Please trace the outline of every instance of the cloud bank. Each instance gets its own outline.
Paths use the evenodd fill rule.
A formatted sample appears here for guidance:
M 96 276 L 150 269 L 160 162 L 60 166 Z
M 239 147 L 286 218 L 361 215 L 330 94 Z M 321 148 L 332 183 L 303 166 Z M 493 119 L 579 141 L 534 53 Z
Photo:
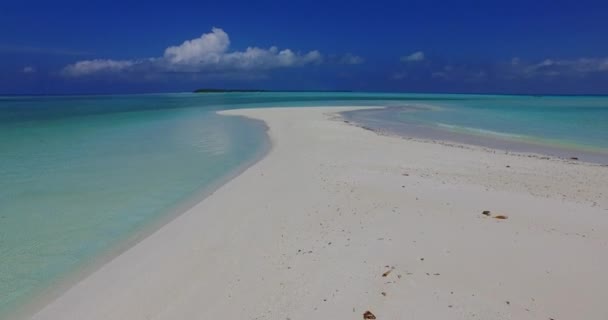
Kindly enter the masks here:
M 124 70 L 134 66 L 138 62 L 127 60 L 116 60 L 97 59 L 93 60 L 83 60 L 67 66 L 63 70 L 63 74 L 76 77 L 83 76 L 100 72 L 116 72 Z
M 608 72 L 608 58 L 581 58 L 572 60 L 564 59 L 546 59 L 538 63 L 528 64 L 522 66 L 517 70 L 527 77 L 546 76 L 553 77 L 561 75 L 576 75 L 583 76 L 591 73 Z M 521 65 L 518 60 L 517 66 Z
M 565 59 L 555 59 L 549 58 L 538 61 L 532 61 L 514 57 L 508 61 L 484 63 L 461 63 L 449 64 L 445 60 L 430 61 L 426 59 L 423 52 L 419 51 L 400 58 L 401 62 L 407 62 L 394 72 L 388 74 L 389 79 L 402 80 L 406 78 L 417 79 L 426 79 L 457 82 L 476 82 L 512 80 L 533 80 L 540 81 L 560 79 L 577 79 L 608 75 L 608 57 L 601 57 Z M 409 63 L 424 61 L 426 63 Z
M 242 51 L 230 51 L 230 39 L 227 33 L 219 28 L 212 28 L 211 32 L 204 34 L 198 38 L 185 41 L 179 45 L 166 48 L 162 57 L 133 60 L 123 60 L 101 59 L 79 61 L 64 68 L 62 74 L 72 77 L 78 77 L 102 73 L 113 73 L 142 71 L 192 73 L 222 73 L 240 71 L 261 71 L 279 68 L 297 67 L 310 64 L 318 64 L 323 62 L 323 57 L 319 51 L 315 50 L 303 54 L 287 49 L 281 50 L 274 46 L 269 48 L 249 47 Z
M 517 57 L 513 57 L 509 62 L 496 63 L 487 65 L 480 65 L 468 64 L 455 66 L 450 70 L 439 70 L 439 74 L 433 75 L 437 78 L 451 78 L 456 80 L 464 77 L 476 79 L 483 79 L 487 76 L 497 79 L 523 79 L 550 80 L 559 78 L 564 79 L 581 79 L 581 78 L 608 74 L 608 57 L 604 57 L 567 59 L 552 59 L 548 58 L 540 61 L 527 61 Z M 444 77 L 440 76 L 442 74 L 446 75 Z

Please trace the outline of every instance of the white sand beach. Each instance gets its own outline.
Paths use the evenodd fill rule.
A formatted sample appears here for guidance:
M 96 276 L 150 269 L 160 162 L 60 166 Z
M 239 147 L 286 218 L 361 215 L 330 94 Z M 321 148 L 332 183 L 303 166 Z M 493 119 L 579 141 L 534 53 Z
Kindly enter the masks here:
M 460 146 L 383 136 L 336 119 L 335 113 L 349 108 L 329 108 L 249 109 L 225 111 L 221 114 L 246 116 L 267 122 L 273 146 L 268 155 L 210 196 L 89 275 L 34 315 L 34 319 L 88 320 L 103 319 L 362 319 L 367 310 L 378 319 L 556 319 L 608 320 L 608 204 L 608 167 L 578 162 L 516 155 L 469 146 Z

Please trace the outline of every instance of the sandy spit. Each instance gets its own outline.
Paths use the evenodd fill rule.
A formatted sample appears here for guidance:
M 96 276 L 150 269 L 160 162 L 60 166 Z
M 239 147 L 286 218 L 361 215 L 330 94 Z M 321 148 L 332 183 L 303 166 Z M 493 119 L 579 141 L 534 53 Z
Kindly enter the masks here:
M 493 152 L 473 147 L 461 147 L 384 136 L 347 124 L 334 115 L 349 108 L 277 108 L 225 111 L 221 114 L 241 115 L 266 121 L 273 146 L 268 155 L 190 210 L 175 219 L 80 282 L 36 314 L 33 319 L 281 319 L 362 319 L 371 314 L 378 319 L 565 319 L 608 320 L 608 253 L 608 168 L 576 162 L 550 160 Z

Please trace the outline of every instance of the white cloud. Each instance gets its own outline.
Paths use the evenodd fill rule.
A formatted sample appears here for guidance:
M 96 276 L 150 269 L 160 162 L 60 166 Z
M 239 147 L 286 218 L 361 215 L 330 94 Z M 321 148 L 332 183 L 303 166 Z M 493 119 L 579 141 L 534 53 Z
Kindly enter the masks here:
M 478 82 L 485 81 L 488 76 L 488 71 L 477 66 L 478 67 L 467 65 L 447 65 L 442 68 L 434 71 L 430 74 L 433 79 L 450 81 L 469 82 Z
M 417 62 L 425 60 L 425 55 L 422 51 L 418 51 L 406 56 L 402 56 L 401 59 L 402 62 Z
M 546 59 L 538 63 L 525 65 L 520 71 L 522 73 L 527 77 L 540 76 L 546 76 L 553 77 L 561 75 L 583 75 L 591 73 L 608 72 L 608 58 L 580 58 L 578 59 Z
M 22 73 L 30 74 L 31 73 L 35 73 L 37 71 L 35 67 L 31 66 L 27 66 L 22 69 Z
M 608 71 L 608 58 L 582 58 L 575 60 L 557 60 L 553 62 L 554 65 L 572 68 L 573 69 L 579 72 L 601 72 Z
M 96 73 L 107 72 L 116 72 L 120 71 L 125 70 L 137 64 L 139 62 L 128 60 L 95 59 L 97 60 L 86 60 L 77 62 L 73 64 L 67 66 L 62 70 L 65 75 L 76 77 L 80 76 L 84 76 Z
M 80 61 L 65 67 L 63 73 L 70 76 L 83 76 L 101 72 L 118 72 L 130 70 L 151 70 L 163 72 L 197 72 L 220 73 L 239 71 L 264 70 L 278 68 L 295 67 L 310 64 L 317 64 L 323 62 L 323 57 L 320 52 L 315 50 L 303 54 L 287 49 L 281 50 L 274 46 L 267 49 L 256 47 L 249 47 L 243 51 L 229 51 L 230 41 L 228 34 L 219 28 L 213 28 L 211 32 L 202 35 L 198 38 L 185 41 L 180 45 L 166 48 L 162 57 L 139 60 L 88 60 Z
M 340 64 L 348 64 L 353 65 L 362 64 L 364 61 L 365 60 L 361 57 L 356 55 L 350 54 L 352 53 L 347 53 L 340 58 L 339 61 Z
M 213 28 L 211 33 L 204 34 L 200 37 L 192 40 L 187 40 L 180 45 L 167 48 L 164 53 L 164 57 L 169 63 L 176 64 L 211 64 L 220 62 L 222 56 L 227 51 L 230 44 L 229 35 L 219 28 Z
M 322 57 L 319 51 L 312 51 L 303 55 L 295 53 L 289 49 L 280 50 L 276 47 L 272 47 L 268 49 L 264 49 L 255 47 L 250 47 L 243 51 L 232 52 L 224 54 L 220 62 L 227 68 L 231 68 L 247 70 L 258 69 L 268 69 L 285 67 L 300 66 L 308 64 L 321 63 Z

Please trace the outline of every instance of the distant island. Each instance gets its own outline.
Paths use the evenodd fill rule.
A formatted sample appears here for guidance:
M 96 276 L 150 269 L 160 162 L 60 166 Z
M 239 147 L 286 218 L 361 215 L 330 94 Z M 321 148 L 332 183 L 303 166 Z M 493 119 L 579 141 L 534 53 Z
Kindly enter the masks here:
M 232 93 L 251 92 L 267 92 L 266 90 L 250 89 L 219 89 L 205 88 L 201 88 L 203 89 L 198 89 L 193 92 L 196 93 Z

